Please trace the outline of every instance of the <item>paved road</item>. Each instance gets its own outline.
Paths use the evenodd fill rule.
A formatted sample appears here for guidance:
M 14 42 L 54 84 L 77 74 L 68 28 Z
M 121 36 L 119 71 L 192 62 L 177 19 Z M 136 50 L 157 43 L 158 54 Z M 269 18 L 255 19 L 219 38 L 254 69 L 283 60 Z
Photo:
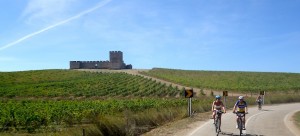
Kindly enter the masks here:
M 292 104 L 286 104 L 267 106 L 263 106 L 263 109 L 259 111 L 256 107 L 249 108 L 249 114 L 246 115 L 247 122 L 246 123 L 246 130 L 244 131 L 244 135 L 249 136 L 255 136 L 259 135 L 268 136 L 300 136 L 299 130 L 295 129 L 290 119 L 291 115 L 297 111 L 300 111 L 300 103 L 294 103 Z M 239 134 L 238 129 L 235 128 L 235 115 L 231 112 L 227 112 L 229 113 L 223 114 L 222 120 L 222 124 L 221 128 L 222 132 L 218 135 L 225 136 L 231 135 L 235 136 Z M 189 136 L 215 136 L 213 121 L 211 120 L 196 128 L 193 132 L 191 132 Z

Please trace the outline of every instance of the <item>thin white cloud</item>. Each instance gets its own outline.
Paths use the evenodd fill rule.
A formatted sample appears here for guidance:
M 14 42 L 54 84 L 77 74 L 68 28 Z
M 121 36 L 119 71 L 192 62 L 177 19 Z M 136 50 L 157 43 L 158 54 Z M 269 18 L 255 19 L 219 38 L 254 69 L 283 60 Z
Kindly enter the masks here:
M 71 6 L 79 0 L 30 0 L 27 6 L 23 12 L 21 18 L 25 18 L 26 22 L 26 23 L 30 24 L 34 23 L 35 24 L 39 22 L 43 22 L 43 23 L 47 22 L 48 23 L 53 23 L 50 21 L 55 21 L 63 17 L 69 9 L 73 7 Z
M 101 2 L 96 5 L 96 6 L 86 10 L 76 15 L 66 19 L 62 21 L 55 24 L 49 26 L 40 30 L 27 35 L 17 40 L 5 45 L 1 47 L 0 46 L 0 51 L 15 45 L 23 41 L 32 37 L 48 30 L 56 27 L 69 22 L 75 19 L 80 18 L 80 17 L 85 15 L 98 9 L 99 8 L 100 8 L 109 3 L 112 0 L 105 0 Z

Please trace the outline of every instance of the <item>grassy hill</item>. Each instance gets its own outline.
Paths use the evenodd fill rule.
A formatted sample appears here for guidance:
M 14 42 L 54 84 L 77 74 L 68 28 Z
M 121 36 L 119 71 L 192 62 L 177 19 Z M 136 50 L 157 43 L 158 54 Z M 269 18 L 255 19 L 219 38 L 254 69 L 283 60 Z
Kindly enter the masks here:
M 45 132 L 58 135 L 81 135 L 82 128 L 87 130 L 88 135 L 138 135 L 162 124 L 187 117 L 187 99 L 183 97 L 183 88 L 176 88 L 139 75 L 132 75 L 125 73 L 90 72 L 71 70 L 40 70 L 36 71 L 10 72 L 0 72 L 0 127 L 1 135 L 8 133 L 20 133 L 45 134 Z M 245 72 L 190 71 L 186 70 L 159 69 L 153 69 L 148 72 L 141 73 L 187 86 L 201 88 L 209 88 L 219 90 L 230 90 L 238 92 L 242 92 L 264 90 L 276 92 L 266 97 L 266 103 L 291 102 L 300 101 L 299 96 L 299 90 L 300 74 L 288 73 L 267 73 Z M 198 112 L 205 112 L 210 110 L 211 103 L 215 98 L 212 96 L 197 96 L 193 101 L 193 111 Z M 229 106 L 234 104 L 236 97 L 228 97 L 227 101 Z M 254 104 L 254 98 L 246 98 L 250 104 Z M 294 93 L 287 96 L 286 91 Z
M 183 91 L 182 88 L 175 88 L 138 75 L 132 75 L 124 73 L 90 72 L 71 70 L 40 70 L 36 71 L 10 72 L 1 72 L 0 75 L 0 130 L 13 133 L 25 132 L 34 133 L 42 133 L 47 132 L 56 133 L 63 129 L 70 129 L 78 126 L 80 129 L 69 131 L 67 135 L 76 135 L 80 134 L 85 125 L 87 129 L 91 128 L 91 125 L 97 128 L 87 131 L 90 133 L 99 133 L 105 135 L 117 134 L 122 135 L 134 135 L 142 133 L 154 127 L 172 120 L 186 117 L 186 101 L 183 97 L 179 98 Z M 206 112 L 209 108 L 209 104 L 212 98 L 206 98 L 201 100 L 194 100 L 195 103 L 203 104 L 202 110 Z
M 219 90 L 223 90 L 239 92 L 244 92 L 273 91 L 293 91 L 300 92 L 300 73 L 282 73 L 260 72 L 249 72 L 227 71 L 204 71 L 186 70 L 164 69 L 160 68 L 156 68 L 146 72 L 141 72 L 143 74 L 155 77 L 180 84 L 197 88 L 201 88 Z
M 123 96 L 130 97 L 141 97 L 145 96 L 149 97 L 153 97 L 157 96 L 164 97 L 168 96 L 171 97 L 178 95 L 180 92 L 180 88 L 173 88 L 152 80 L 144 78 L 140 76 L 135 76 L 124 73 L 105 73 L 97 72 L 99 73 L 84 72 L 65 70 L 44 70 L 40 71 L 32 71 L 5 73 L 0 73 L 1 82 L 0 85 L 0 97 L 11 97 L 9 98 L 18 97 L 26 98 L 29 97 L 36 97 L 34 98 L 43 97 L 51 98 L 56 97 L 62 97 L 66 98 L 73 97 L 102 97 L 102 98 Z

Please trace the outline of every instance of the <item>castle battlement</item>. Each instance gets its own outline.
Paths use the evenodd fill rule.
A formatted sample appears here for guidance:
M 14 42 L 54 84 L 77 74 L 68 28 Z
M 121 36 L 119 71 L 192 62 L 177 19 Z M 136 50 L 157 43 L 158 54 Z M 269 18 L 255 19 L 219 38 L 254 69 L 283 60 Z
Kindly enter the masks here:
M 107 60 L 105 61 L 99 61 L 102 62 L 110 62 Z
M 76 62 L 85 63 L 99 63 L 101 61 L 78 61 Z
M 110 51 L 110 53 L 123 53 L 120 51 Z
M 106 60 L 108 61 L 70 61 L 70 69 L 132 69 L 132 65 L 131 64 L 127 65 L 124 63 L 123 58 L 123 53 L 120 51 L 110 51 L 109 53 L 110 61 Z

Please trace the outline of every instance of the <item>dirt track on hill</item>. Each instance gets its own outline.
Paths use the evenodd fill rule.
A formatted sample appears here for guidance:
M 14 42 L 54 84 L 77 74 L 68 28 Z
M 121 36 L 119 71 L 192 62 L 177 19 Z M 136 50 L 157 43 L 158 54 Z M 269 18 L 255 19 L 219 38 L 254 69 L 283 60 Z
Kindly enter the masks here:
M 150 70 L 148 69 L 131 69 L 117 70 L 99 69 L 77 69 L 75 70 L 81 71 L 98 72 L 105 72 L 118 73 L 123 72 L 134 75 L 138 75 L 142 76 L 146 78 L 152 78 L 150 79 L 155 80 L 164 84 L 164 82 L 167 86 L 172 85 L 173 87 L 184 88 L 191 88 L 191 87 L 178 84 L 167 81 L 153 77 L 148 76 L 138 73 L 141 72 L 146 72 Z M 203 89 L 202 92 L 203 93 L 208 96 L 213 92 L 214 95 L 218 95 L 222 96 L 224 92 L 220 91 L 205 89 Z M 255 94 L 249 94 L 233 93 L 229 92 L 228 95 L 231 96 L 239 96 L 241 95 L 251 97 L 257 97 L 257 95 Z M 197 88 L 193 88 L 194 94 L 194 95 L 198 96 L 201 95 L 201 89 Z
M 79 69 L 77 70 L 82 71 L 99 72 L 123 72 L 133 75 L 138 75 L 142 76 L 146 78 L 151 78 L 149 79 L 155 80 L 164 84 L 164 83 L 168 86 L 170 85 L 174 87 L 183 88 L 189 88 L 191 87 L 180 85 L 181 84 L 177 84 L 160 79 L 153 77 L 148 76 L 138 73 L 140 72 L 144 72 L 142 71 L 146 72 L 150 70 L 142 69 L 133 69 L 119 70 L 115 70 L 99 69 Z M 201 92 L 200 89 L 196 88 L 193 88 L 193 90 L 196 95 L 200 95 Z M 211 93 L 211 91 L 209 90 L 203 90 L 203 93 L 207 95 Z M 217 94 L 221 95 L 221 92 L 217 91 L 214 91 L 214 94 L 217 95 Z

